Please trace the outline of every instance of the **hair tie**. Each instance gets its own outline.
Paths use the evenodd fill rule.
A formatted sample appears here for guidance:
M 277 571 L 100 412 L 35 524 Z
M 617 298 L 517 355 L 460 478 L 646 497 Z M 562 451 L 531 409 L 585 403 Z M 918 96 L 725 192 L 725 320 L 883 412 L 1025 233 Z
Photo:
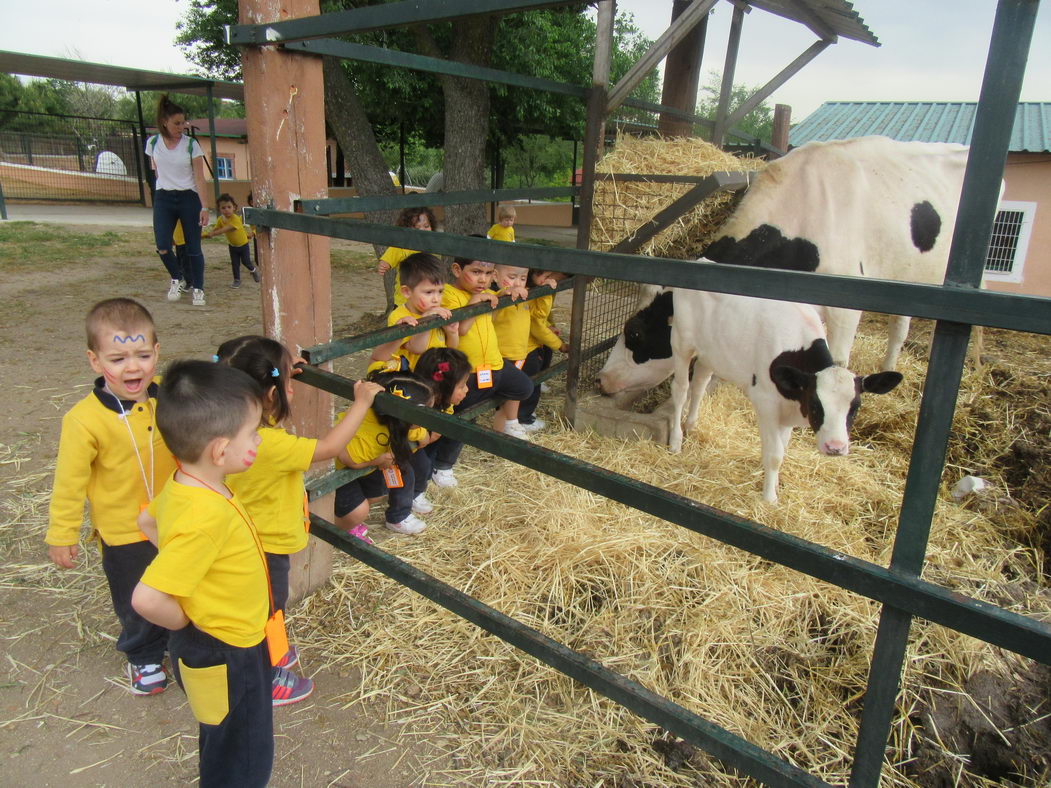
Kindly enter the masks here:
M 276 368 L 273 368 L 271 372 L 271 376 L 276 378 L 280 376 L 280 374 L 279 370 L 275 367 Z
M 401 398 L 406 400 L 410 400 L 410 397 L 404 393 L 404 392 L 401 388 L 397 386 L 393 386 L 388 392 L 393 395 Z
M 212 358 L 213 363 L 219 363 L 220 359 L 219 355 L 213 353 Z
M 436 371 L 432 375 L 433 379 L 438 382 L 442 382 L 446 373 L 450 372 L 450 367 L 449 362 L 438 362 Z

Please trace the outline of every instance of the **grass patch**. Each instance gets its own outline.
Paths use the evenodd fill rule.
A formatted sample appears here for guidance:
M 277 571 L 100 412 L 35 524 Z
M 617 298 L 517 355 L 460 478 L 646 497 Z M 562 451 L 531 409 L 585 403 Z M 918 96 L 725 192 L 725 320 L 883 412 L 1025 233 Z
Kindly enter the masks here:
M 66 265 L 85 262 L 102 256 L 111 257 L 140 257 L 144 251 L 143 243 L 147 243 L 146 250 L 153 249 L 150 231 L 128 232 L 117 232 L 109 230 L 97 233 L 72 231 L 64 226 L 23 221 L 0 224 L 0 267 L 6 271 L 29 270 L 42 264 L 55 263 Z
M 375 255 L 349 250 L 332 248 L 331 253 L 331 268 L 333 272 L 339 271 L 346 272 L 373 271 L 377 263 Z

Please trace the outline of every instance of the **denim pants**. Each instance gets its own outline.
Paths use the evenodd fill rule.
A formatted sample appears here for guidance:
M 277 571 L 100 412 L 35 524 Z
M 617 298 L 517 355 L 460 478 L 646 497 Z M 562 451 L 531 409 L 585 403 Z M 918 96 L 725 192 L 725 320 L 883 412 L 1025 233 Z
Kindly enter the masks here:
M 168 630 L 153 624 L 143 618 L 132 608 L 131 599 L 133 590 L 158 552 L 156 547 L 148 541 L 141 541 L 119 546 L 107 546 L 100 540 L 102 567 L 107 579 L 114 610 L 121 625 L 121 632 L 115 647 L 124 653 L 130 663 L 140 665 L 161 663 L 168 644 Z
M 393 524 L 402 522 L 411 512 L 412 503 L 415 498 L 426 491 L 430 476 L 430 459 L 425 450 L 413 452 L 410 464 L 406 467 L 399 466 L 403 483 L 402 487 L 388 489 L 381 470 L 377 469 L 367 475 L 354 480 L 336 490 L 335 507 L 335 515 L 340 518 L 352 511 L 365 500 L 380 497 L 386 493 L 388 497 L 388 507 L 386 513 L 386 521 Z
M 199 196 L 195 190 L 175 190 L 159 189 L 154 193 L 153 221 L 156 249 L 171 279 L 181 279 L 183 274 L 173 249 L 173 235 L 176 223 L 181 220 L 184 233 L 186 251 L 192 278 L 190 285 L 195 289 L 204 289 L 204 258 L 201 247 L 200 214 L 202 207 Z

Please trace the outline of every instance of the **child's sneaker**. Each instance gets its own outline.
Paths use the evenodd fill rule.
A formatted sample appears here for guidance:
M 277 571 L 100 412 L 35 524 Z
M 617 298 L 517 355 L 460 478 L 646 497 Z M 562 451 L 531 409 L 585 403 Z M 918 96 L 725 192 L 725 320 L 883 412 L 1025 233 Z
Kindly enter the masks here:
M 231 288 L 240 288 L 241 286 L 241 281 L 238 279 L 232 281 L 230 285 Z
M 170 287 L 167 296 L 167 301 L 175 301 L 179 300 L 181 294 L 180 281 L 179 279 L 170 279 Z
M 359 539 L 369 544 L 374 544 L 374 542 L 368 535 L 368 528 L 363 524 L 359 524 L 349 529 L 345 532 L 351 536 Z
M 425 515 L 433 512 L 434 508 L 433 504 L 427 499 L 424 493 L 422 493 L 413 499 L 412 506 L 412 511 L 417 514 Z
M 137 665 L 132 663 L 128 663 L 127 670 L 129 676 L 131 692 L 136 695 L 150 695 L 162 693 L 167 688 L 168 678 L 162 665 L 153 663 Z
M 385 524 L 388 529 L 397 533 L 411 535 L 417 534 L 425 530 L 427 526 L 424 522 L 411 513 L 400 522 L 396 523 L 386 522 Z
M 431 481 L 437 486 L 445 488 L 453 488 L 458 486 L 458 482 L 453 473 L 453 469 L 435 469 L 432 474 Z
M 551 390 L 549 385 L 545 382 L 542 382 L 540 388 L 542 393 L 550 393 Z
M 276 707 L 293 704 L 304 700 L 312 694 L 314 687 L 313 680 L 298 676 L 290 670 L 280 667 L 274 667 L 273 671 L 272 692 L 272 705 Z
M 194 288 L 192 298 L 192 306 L 206 306 L 204 291 L 201 289 Z
M 528 433 L 517 420 L 513 421 L 508 421 L 503 428 L 503 434 L 526 441 L 530 440 Z
M 535 418 L 534 422 L 528 423 L 520 423 L 520 427 L 524 430 L 529 433 L 537 432 L 546 428 L 547 424 L 545 421 L 539 418 Z
M 298 651 L 295 645 L 290 645 L 289 649 L 275 667 L 288 669 L 296 665 L 299 660 Z
M 250 273 L 253 279 L 257 283 L 261 281 L 260 273 L 259 272 L 258 267 L 257 267 L 250 270 Z

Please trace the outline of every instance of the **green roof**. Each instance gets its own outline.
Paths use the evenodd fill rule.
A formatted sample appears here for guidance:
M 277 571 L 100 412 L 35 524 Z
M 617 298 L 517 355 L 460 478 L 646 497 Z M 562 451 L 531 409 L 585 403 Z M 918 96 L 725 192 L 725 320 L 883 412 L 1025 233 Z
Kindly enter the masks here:
M 813 113 L 790 130 L 790 146 L 798 146 L 811 141 L 823 141 L 874 135 L 882 135 L 901 141 L 950 142 L 970 144 L 977 107 L 977 102 L 826 102 Z M 1051 102 L 1024 102 L 1017 105 L 1012 135 L 1009 147 L 1010 152 L 1051 152 Z

